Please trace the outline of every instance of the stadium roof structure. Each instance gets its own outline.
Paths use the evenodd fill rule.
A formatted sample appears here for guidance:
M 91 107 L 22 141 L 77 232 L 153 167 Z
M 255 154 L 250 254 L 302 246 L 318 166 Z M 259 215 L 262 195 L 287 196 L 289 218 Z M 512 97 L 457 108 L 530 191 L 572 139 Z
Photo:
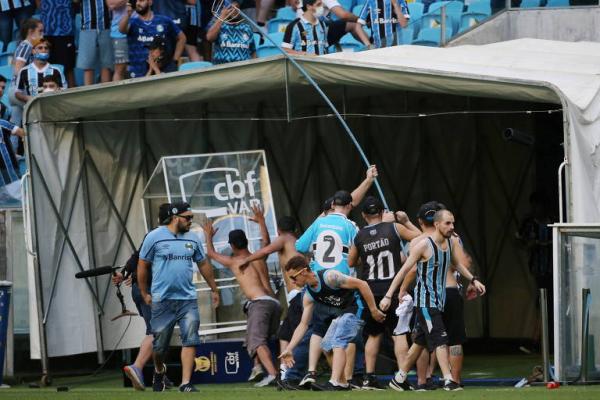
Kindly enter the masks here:
M 31 174 L 29 193 L 31 214 L 30 232 L 40 268 L 49 356 L 58 356 L 139 345 L 139 330 L 119 341 L 119 334 L 125 328 L 94 317 L 99 306 L 118 308 L 101 290 L 91 297 L 87 287 L 66 276 L 78 271 L 78 265 L 107 265 L 127 258 L 146 230 L 138 205 L 145 178 L 161 156 L 266 148 L 276 205 L 306 225 L 332 187 L 350 187 L 364 177 L 359 157 L 315 91 L 287 59 L 279 56 L 197 70 L 80 88 L 34 98 L 27 106 L 23 117 L 27 127 L 28 166 Z M 354 53 L 338 53 L 321 57 L 299 57 L 295 58 L 332 99 L 377 162 L 385 164 L 379 180 L 400 206 L 414 209 L 431 195 L 455 200 L 449 207 L 462 207 L 463 238 L 473 250 L 474 258 L 493 287 L 494 267 L 500 265 L 503 276 L 521 275 L 522 253 L 508 237 L 514 237 L 515 210 L 524 211 L 531 186 L 531 149 L 505 143 L 497 132 L 511 123 L 531 128 L 540 139 L 547 128 L 564 133 L 567 222 L 600 223 L 600 158 L 597 150 L 600 143 L 600 43 L 572 43 L 525 39 L 487 45 L 440 48 L 405 46 Z M 503 337 L 526 337 L 535 317 L 535 295 L 525 278 L 510 283 L 519 296 L 505 296 L 505 292 L 489 290 L 488 313 L 495 316 L 492 324 L 480 316 L 470 333 Z M 556 116 L 540 125 L 525 110 L 546 113 L 550 108 L 562 110 L 562 121 Z M 514 309 L 522 310 L 523 322 L 505 324 Z M 418 119 L 420 114 L 438 111 L 449 118 Z M 476 113 L 470 112 L 481 104 L 499 112 Z M 76 313 L 71 306 L 76 302 L 88 313 Z M 32 343 L 32 354 L 39 356 L 39 344 Z M 522 115 L 501 112 L 519 108 Z M 424 162 L 434 163 L 427 168 L 418 167 Z M 352 112 L 363 119 L 351 121 Z M 71 238 L 65 251 L 64 236 Z M 68 318 L 60 314 L 67 310 L 72 314 Z M 93 330 L 101 325 L 102 336 Z M 469 227 L 480 229 L 471 235 Z

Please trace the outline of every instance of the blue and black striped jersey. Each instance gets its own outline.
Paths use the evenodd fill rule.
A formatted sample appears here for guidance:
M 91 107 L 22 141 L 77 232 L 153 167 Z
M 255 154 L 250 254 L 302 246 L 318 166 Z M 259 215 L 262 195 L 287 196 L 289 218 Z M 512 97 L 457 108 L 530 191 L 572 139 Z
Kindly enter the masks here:
M 421 261 L 417 263 L 417 279 L 414 291 L 414 297 L 415 307 L 421 307 L 436 308 L 440 310 L 444 309 L 446 293 L 445 288 L 447 272 L 451 264 L 451 243 L 449 239 L 447 242 L 447 248 L 444 250 L 436 245 L 432 238 L 427 237 L 432 253 L 431 257 L 425 261 Z
M 0 0 L 0 11 L 6 11 L 18 9 L 23 7 L 27 7 L 32 5 L 33 1 L 31 0 Z
M 283 40 L 282 47 L 317 55 L 327 54 L 327 29 L 325 23 L 317 18 L 317 23 L 314 25 L 304 18 L 297 18 L 287 25 Z
M 103 30 L 110 29 L 111 21 L 108 8 L 104 0 L 82 0 L 81 6 L 82 8 L 82 23 L 81 30 Z

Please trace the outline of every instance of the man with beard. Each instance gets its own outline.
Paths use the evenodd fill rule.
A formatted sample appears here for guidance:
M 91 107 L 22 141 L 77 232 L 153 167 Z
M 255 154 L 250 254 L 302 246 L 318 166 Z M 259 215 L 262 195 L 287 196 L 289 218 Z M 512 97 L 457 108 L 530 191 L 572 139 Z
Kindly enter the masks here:
M 451 265 L 474 285 L 475 289 L 481 294 L 485 294 L 485 286 L 474 276 L 468 270 L 452 250 L 451 240 L 454 230 L 454 216 L 449 210 L 440 210 L 435 213 L 433 220 L 435 231 L 412 248 L 409 257 L 393 280 L 384 298 L 380 304 L 380 308 L 385 311 L 389 306 L 389 300 L 405 277 L 415 264 L 417 265 L 417 280 L 414 297 L 416 324 L 413 334 L 413 344 L 399 370 L 388 386 L 397 391 L 414 390 L 407 381 L 407 374 L 421 354 L 425 347 L 431 352 L 435 352 L 444 380 L 444 390 L 462 390 L 459 384 L 453 381 L 450 367 L 448 351 L 448 338 L 442 315 L 444 309 L 446 280 L 447 272 Z M 407 293 L 400 292 L 399 299 Z
M 149 51 L 148 46 L 158 37 L 164 41 L 165 45 L 165 64 L 163 72 L 171 72 L 176 71 L 178 62 L 184 49 L 186 41 L 185 35 L 177 25 L 168 17 L 151 12 L 152 0 L 137 0 L 135 8 L 136 15 L 132 16 L 133 8 L 129 2 L 127 6 L 127 12 L 121 19 L 119 23 L 119 31 L 128 35 L 129 67 L 128 72 L 132 78 L 145 76 L 148 71 L 148 65 L 147 63 Z
M 164 377 L 165 373 L 164 361 L 175 324 L 179 325 L 182 344 L 181 358 L 182 370 L 182 380 L 179 389 L 182 393 L 197 391 L 190 381 L 194 363 L 195 347 L 200 344 L 198 330 L 200 321 L 195 287 L 192 281 L 195 263 L 211 289 L 213 305 L 218 304 L 219 298 L 212 268 L 205 258 L 199 238 L 189 231 L 193 217 L 190 205 L 184 202 L 171 203 L 169 215 L 170 219 L 167 225 L 160 226 L 149 233 L 143 243 L 137 268 L 139 289 L 145 302 L 152 305 L 152 314 L 151 325 L 154 336 L 153 345 L 153 355 L 155 367 L 153 382 L 153 391 L 165 391 Z M 151 296 L 148 290 L 148 270 L 152 266 L 152 277 Z

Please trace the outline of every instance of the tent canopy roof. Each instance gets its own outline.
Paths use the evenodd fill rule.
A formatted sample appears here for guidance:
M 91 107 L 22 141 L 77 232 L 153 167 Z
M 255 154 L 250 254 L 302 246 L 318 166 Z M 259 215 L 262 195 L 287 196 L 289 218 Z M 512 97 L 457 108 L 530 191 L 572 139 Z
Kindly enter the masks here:
M 521 39 L 487 45 L 438 48 L 415 46 L 401 46 L 358 53 L 337 53 L 322 57 L 296 57 L 301 64 L 320 85 L 344 85 L 348 87 L 366 87 L 498 98 L 561 104 L 563 96 L 584 113 L 600 89 L 600 43 L 583 42 L 575 43 L 528 39 Z M 307 83 L 300 73 L 281 56 L 198 70 L 73 89 L 64 93 L 38 96 L 30 103 L 26 115 L 27 123 L 77 120 L 107 113 L 170 104 L 231 98 L 242 99 L 294 87 L 305 87 Z

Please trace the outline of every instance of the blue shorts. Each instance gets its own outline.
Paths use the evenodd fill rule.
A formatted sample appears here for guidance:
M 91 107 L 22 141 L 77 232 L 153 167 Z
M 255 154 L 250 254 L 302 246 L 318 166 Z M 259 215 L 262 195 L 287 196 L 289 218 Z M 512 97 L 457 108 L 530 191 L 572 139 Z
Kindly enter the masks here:
M 313 308 L 312 322 L 311 323 L 313 330 L 313 334 L 317 336 L 324 337 L 330 325 L 333 320 L 341 315 L 341 309 L 324 304 L 319 302 L 315 302 Z
M 81 30 L 80 32 L 77 62 L 77 68 L 87 70 L 94 69 L 99 66 L 101 68 L 113 68 L 113 56 L 112 41 L 110 35 L 110 30 Z
M 321 348 L 328 352 L 335 348 L 341 348 L 345 349 L 349 343 L 354 342 L 361 332 L 365 322 L 355 315 L 350 313 L 346 313 L 335 319 L 331 323 L 321 343 Z
M 146 335 L 152 335 L 151 320 L 152 314 L 152 310 L 151 306 L 145 303 L 141 295 L 141 293 L 137 284 L 133 283 L 131 287 L 131 295 L 134 302 L 139 313 L 144 319 L 146 327 Z
M 151 324 L 154 337 L 153 346 L 153 350 L 158 353 L 163 353 L 167 352 L 174 327 L 178 323 L 180 330 L 180 336 L 183 347 L 192 347 L 200 344 L 200 340 L 198 332 L 200 321 L 197 299 L 191 300 L 164 300 L 152 303 L 152 315 Z

